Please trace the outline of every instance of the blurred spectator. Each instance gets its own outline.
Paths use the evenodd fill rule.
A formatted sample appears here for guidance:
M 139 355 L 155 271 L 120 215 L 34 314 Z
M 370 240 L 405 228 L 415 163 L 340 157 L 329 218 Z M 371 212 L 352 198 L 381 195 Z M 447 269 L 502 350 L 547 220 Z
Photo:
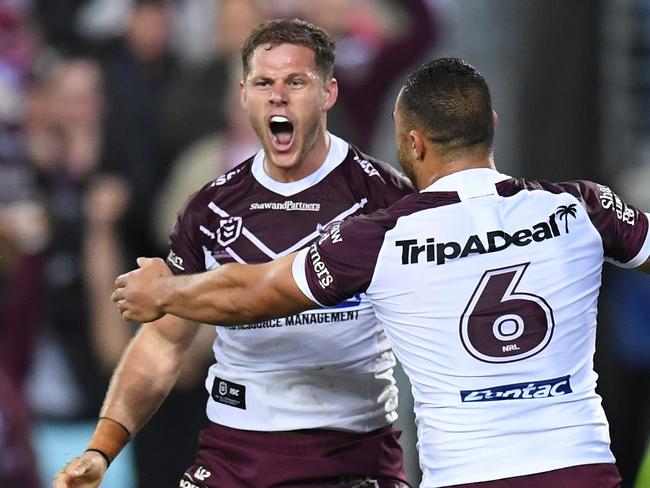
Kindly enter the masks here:
M 26 154 L 23 135 L 25 103 L 23 92 L 27 84 L 27 69 L 32 61 L 33 47 L 32 40 L 17 11 L 0 8 L 0 276 L 2 284 L 0 335 L 0 364 L 7 368 L 12 381 L 20 388 L 27 371 L 32 340 L 36 328 L 35 324 L 40 320 L 39 311 L 41 252 L 47 238 L 47 231 L 44 222 L 42 206 L 38 203 L 34 189 L 33 174 L 25 160 Z
M 84 206 L 85 193 L 97 175 L 102 145 L 102 121 L 104 110 L 101 73 L 97 64 L 88 59 L 74 58 L 63 61 L 49 77 L 35 84 L 31 95 L 25 128 L 29 154 L 37 174 L 38 188 L 46 205 L 51 237 L 46 249 L 45 296 L 45 329 L 39 338 L 30 390 L 31 402 L 39 417 L 34 435 L 42 479 L 47 484 L 65 458 L 65 446 L 76 445 L 82 450 L 98 413 L 109 376 L 100 361 L 102 344 L 97 342 L 93 334 L 91 304 L 84 274 L 83 250 L 86 225 Z M 126 453 L 106 486 L 127 486 L 132 483 L 131 454 Z M 124 324 L 115 322 L 100 325 L 115 334 Z
M 49 45 L 53 46 L 62 51 L 68 51 L 82 44 L 82 39 L 77 24 L 77 16 L 80 9 L 89 0 L 32 0 L 34 13 L 38 20 L 44 35 L 45 42 Z
M 163 132 L 162 108 L 165 104 L 167 90 L 176 73 L 177 63 L 168 50 L 169 28 L 169 15 L 168 8 L 163 0 L 139 0 L 134 8 L 124 37 L 108 47 L 100 58 L 105 77 L 107 111 L 102 170 L 121 176 L 128 185 L 129 201 L 124 222 L 124 232 L 128 260 L 138 255 L 160 255 L 160 250 L 155 248 L 148 231 L 150 219 L 151 199 L 156 193 L 173 155 L 166 136 Z
M 214 56 L 215 48 L 214 38 L 216 33 L 214 29 L 219 7 L 221 0 L 172 0 L 171 4 L 172 14 L 172 31 L 171 42 L 173 50 L 185 66 L 201 66 L 208 62 Z M 242 4 L 247 3 L 242 0 Z
M 175 147 L 182 150 L 198 139 L 219 132 L 227 130 L 232 111 L 242 112 L 241 107 L 229 103 L 233 90 L 238 95 L 242 70 L 240 56 L 241 44 L 251 30 L 265 19 L 265 11 L 261 8 L 258 0 L 219 0 L 215 26 L 213 33 L 214 55 L 206 65 L 185 72 L 173 86 L 167 106 L 168 112 L 164 118 L 170 125 L 166 131 Z
M 31 417 L 24 395 L 24 382 L 32 356 L 33 343 L 42 317 L 41 297 L 42 293 L 43 247 L 47 240 L 47 228 L 42 207 L 35 198 L 32 175 L 25 161 L 25 150 L 23 136 L 24 100 L 23 93 L 34 47 L 31 36 L 22 19 L 19 5 L 0 5 L 0 486 L 10 488 L 19 487 L 34 488 L 38 486 L 35 461 L 30 440 L 31 428 Z
M 128 23 L 133 6 L 134 0 L 86 0 L 78 10 L 77 22 L 78 28 L 84 38 L 99 43 L 123 35 L 125 29 Z

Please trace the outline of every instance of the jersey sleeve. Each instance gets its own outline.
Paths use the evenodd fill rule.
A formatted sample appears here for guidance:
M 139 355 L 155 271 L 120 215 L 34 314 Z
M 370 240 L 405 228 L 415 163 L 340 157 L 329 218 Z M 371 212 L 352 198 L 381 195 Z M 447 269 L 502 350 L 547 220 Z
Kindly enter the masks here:
M 178 215 L 169 237 L 169 253 L 166 259 L 167 264 L 174 274 L 187 274 L 205 271 L 205 265 L 201 253 L 201 243 L 197 242 L 197 233 L 200 232 L 200 227 L 193 212 L 194 202 L 191 198 L 182 211 Z
M 385 231 L 372 216 L 352 217 L 340 224 L 335 225 L 317 241 L 297 254 L 293 264 L 293 273 L 295 281 L 303 293 L 309 298 L 322 306 L 333 306 L 359 292 L 365 292 L 372 279 L 378 254 L 382 244 Z
M 650 255 L 649 215 L 626 203 L 607 186 L 587 181 L 571 182 L 573 187 L 571 193 L 577 192 L 583 206 L 587 212 L 592 223 L 602 238 L 604 253 L 607 260 L 621 267 L 632 268 L 642 265 Z

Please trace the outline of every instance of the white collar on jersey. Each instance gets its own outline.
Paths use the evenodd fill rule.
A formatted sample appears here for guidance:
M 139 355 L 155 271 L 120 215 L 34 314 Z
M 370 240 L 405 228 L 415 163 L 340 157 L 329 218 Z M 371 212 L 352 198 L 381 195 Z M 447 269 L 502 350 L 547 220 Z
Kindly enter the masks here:
M 264 169 L 264 151 L 260 150 L 255 156 L 252 165 L 251 170 L 254 177 L 261 185 L 274 192 L 284 196 L 290 196 L 298 193 L 318 183 L 322 180 L 335 168 L 342 163 L 349 151 L 349 144 L 342 139 L 328 132 L 330 139 L 330 146 L 326 159 L 319 169 L 313 173 L 300 180 L 292 182 L 278 182 L 267 175 Z
M 461 200 L 465 200 L 487 195 L 496 194 L 495 183 L 511 178 L 510 176 L 500 173 L 492 168 L 475 168 L 456 172 L 445 176 L 437 180 L 429 186 L 421 191 L 425 192 L 446 191 L 453 191 L 457 192 Z

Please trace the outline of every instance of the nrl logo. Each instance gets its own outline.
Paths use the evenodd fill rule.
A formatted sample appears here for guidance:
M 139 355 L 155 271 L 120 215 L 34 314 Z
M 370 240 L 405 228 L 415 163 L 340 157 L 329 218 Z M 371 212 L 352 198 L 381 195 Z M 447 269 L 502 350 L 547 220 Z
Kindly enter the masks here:
M 227 384 L 225 381 L 221 381 L 219 382 L 218 391 L 220 395 L 226 395 L 227 393 Z
M 219 228 L 216 233 L 217 241 L 220 244 L 225 247 L 232 243 L 240 236 L 242 229 L 242 217 L 231 216 L 226 219 L 221 219 Z

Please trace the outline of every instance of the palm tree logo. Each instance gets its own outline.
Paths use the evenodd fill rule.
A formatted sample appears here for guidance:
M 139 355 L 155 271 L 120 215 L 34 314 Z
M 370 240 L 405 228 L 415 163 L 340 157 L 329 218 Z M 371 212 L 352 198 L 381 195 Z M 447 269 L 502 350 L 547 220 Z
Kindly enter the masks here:
M 565 232 L 568 233 L 568 217 L 569 215 L 574 218 L 576 218 L 577 212 L 577 206 L 574 202 L 574 204 L 562 205 L 557 208 L 555 212 L 556 216 L 561 220 L 564 220 L 565 226 Z

